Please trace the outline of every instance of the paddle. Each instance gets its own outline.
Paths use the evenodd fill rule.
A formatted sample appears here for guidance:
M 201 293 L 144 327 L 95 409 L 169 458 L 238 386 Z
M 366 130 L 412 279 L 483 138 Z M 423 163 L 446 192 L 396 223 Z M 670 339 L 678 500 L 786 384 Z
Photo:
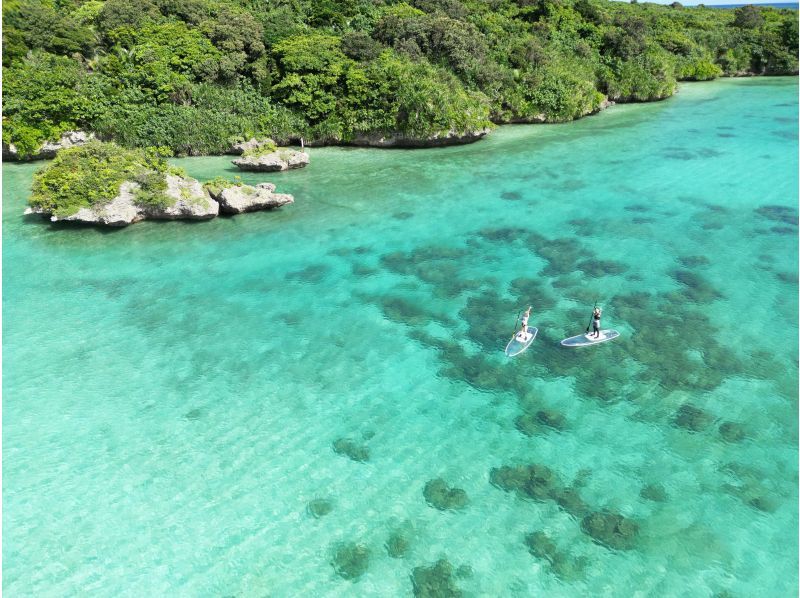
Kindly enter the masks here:
M 514 332 L 512 335 L 512 340 L 516 334 L 517 330 L 517 324 L 519 323 L 519 319 L 522 312 L 521 309 L 518 313 L 515 323 L 514 328 Z
M 590 320 L 588 327 L 587 325 L 586 332 L 588 333 L 591 327 L 593 318 L 594 316 L 594 308 L 598 307 L 597 306 L 596 300 L 594 306 L 592 313 L 592 317 L 591 315 Z

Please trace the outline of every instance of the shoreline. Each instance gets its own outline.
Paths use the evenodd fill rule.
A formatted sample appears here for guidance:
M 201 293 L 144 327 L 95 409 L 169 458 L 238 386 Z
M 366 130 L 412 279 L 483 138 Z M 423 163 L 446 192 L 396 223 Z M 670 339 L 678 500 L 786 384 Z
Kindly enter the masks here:
M 396 132 L 383 135 L 379 133 L 362 134 L 362 139 L 379 139 L 374 143 L 313 141 L 304 143 L 305 147 L 316 148 L 333 147 L 371 148 L 388 150 L 431 149 L 474 144 L 490 136 L 495 128 L 500 126 L 517 125 L 566 124 L 599 114 L 616 105 L 639 104 L 651 104 L 668 100 L 678 93 L 680 86 L 717 82 L 724 80 L 798 78 L 800 74 L 774 75 L 762 75 L 754 73 L 743 73 L 702 81 L 688 80 L 678 81 L 674 92 L 667 96 L 650 100 L 605 100 L 598 109 L 575 118 L 559 121 L 553 121 L 529 119 L 505 120 L 489 120 L 493 126 L 474 132 L 460 132 L 451 131 L 442 136 L 423 139 L 406 138 L 409 142 L 393 143 L 382 142 L 387 138 L 405 138 L 405 135 Z M 49 149 L 46 156 L 36 156 L 23 159 L 9 156 L 7 148 L 3 146 L 2 163 L 25 163 L 52 160 L 58 150 Z M 237 155 L 234 151 L 220 153 L 175 155 L 174 158 L 202 157 Z M 288 138 L 280 146 L 289 148 L 300 147 L 301 138 Z M 56 142 L 48 141 L 43 146 L 52 146 Z M 448 141 L 448 136 L 455 141 Z

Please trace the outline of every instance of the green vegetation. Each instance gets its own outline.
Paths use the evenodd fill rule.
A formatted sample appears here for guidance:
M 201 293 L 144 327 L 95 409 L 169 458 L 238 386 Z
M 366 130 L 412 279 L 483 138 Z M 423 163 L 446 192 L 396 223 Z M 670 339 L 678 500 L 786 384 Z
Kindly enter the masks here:
M 142 205 L 164 206 L 171 202 L 164 193 L 166 186 L 165 175 L 170 169 L 159 150 L 124 149 L 112 143 L 93 142 L 85 145 L 60 151 L 52 162 L 34 175 L 30 205 L 58 216 L 67 216 L 76 213 L 79 209 L 105 203 L 117 196 L 121 184 L 126 181 L 136 182 L 141 187 L 136 192 L 136 202 Z
M 271 140 L 266 140 L 263 144 L 257 147 L 251 148 L 244 151 L 242 155 L 245 157 L 260 157 L 274 152 L 278 149 L 276 144 Z
M 240 177 L 236 176 L 234 181 L 231 181 L 222 176 L 218 176 L 213 179 L 206 181 L 203 185 L 206 190 L 210 193 L 212 197 L 216 197 L 225 189 L 236 186 L 241 187 L 243 184 Z
M 247 0 L 11 0 L 3 3 L 4 144 L 14 144 L 22 156 L 33 154 L 44 140 L 55 140 L 66 130 L 85 129 L 127 147 L 167 146 L 178 155 L 221 153 L 238 140 L 268 136 L 282 143 L 301 137 L 318 142 L 348 143 L 369 135 L 402 135 L 413 138 L 478 130 L 495 122 L 566 121 L 598 110 L 606 98 L 618 101 L 648 101 L 670 96 L 679 80 L 708 80 L 722 75 L 797 74 L 798 12 L 751 5 L 733 10 L 588 0 L 281 0 L 266 2 Z

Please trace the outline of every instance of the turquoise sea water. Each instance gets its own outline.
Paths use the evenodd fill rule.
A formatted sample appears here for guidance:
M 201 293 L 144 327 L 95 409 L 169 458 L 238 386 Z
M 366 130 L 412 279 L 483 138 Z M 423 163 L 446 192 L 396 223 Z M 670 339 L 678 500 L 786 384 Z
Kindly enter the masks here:
M 285 209 L 199 223 L 141 223 L 120 231 L 56 227 L 22 215 L 32 173 L 42 165 L 3 165 L 3 589 L 7 596 L 401 596 L 413 593 L 412 572 L 446 559 L 431 584 L 473 596 L 794 596 L 798 555 L 797 78 L 724 81 L 683 86 L 677 96 L 660 104 L 617 106 L 597 116 L 566 125 L 505 127 L 474 146 L 432 150 L 311 149 L 312 164 L 302 172 L 242 176 L 248 182 L 271 180 L 297 200 Z M 604 307 L 604 325 L 621 331 L 621 339 L 588 349 L 562 349 L 557 341 L 584 331 L 594 301 Z M 519 309 L 530 304 L 540 333 L 527 352 L 510 361 L 502 354 Z M 467 493 L 462 509 L 440 510 L 427 504 L 423 488 L 436 477 Z M 199 179 L 235 174 L 226 156 L 175 161 Z M 592 513 L 623 524 L 610 538 L 590 529 Z M 314 499 L 326 499 L 329 513 L 312 515 Z M 357 562 L 334 568 L 337 553 Z

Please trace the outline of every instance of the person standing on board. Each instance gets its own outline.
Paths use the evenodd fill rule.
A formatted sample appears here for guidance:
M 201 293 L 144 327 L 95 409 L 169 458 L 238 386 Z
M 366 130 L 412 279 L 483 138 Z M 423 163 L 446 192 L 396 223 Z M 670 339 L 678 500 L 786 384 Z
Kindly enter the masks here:
M 529 306 L 522 316 L 522 322 L 521 331 L 523 338 L 527 335 L 528 323 L 529 317 L 531 312 L 532 306 Z
M 600 326 L 602 310 L 596 306 L 593 310 L 592 319 L 593 330 L 595 339 L 600 337 Z

